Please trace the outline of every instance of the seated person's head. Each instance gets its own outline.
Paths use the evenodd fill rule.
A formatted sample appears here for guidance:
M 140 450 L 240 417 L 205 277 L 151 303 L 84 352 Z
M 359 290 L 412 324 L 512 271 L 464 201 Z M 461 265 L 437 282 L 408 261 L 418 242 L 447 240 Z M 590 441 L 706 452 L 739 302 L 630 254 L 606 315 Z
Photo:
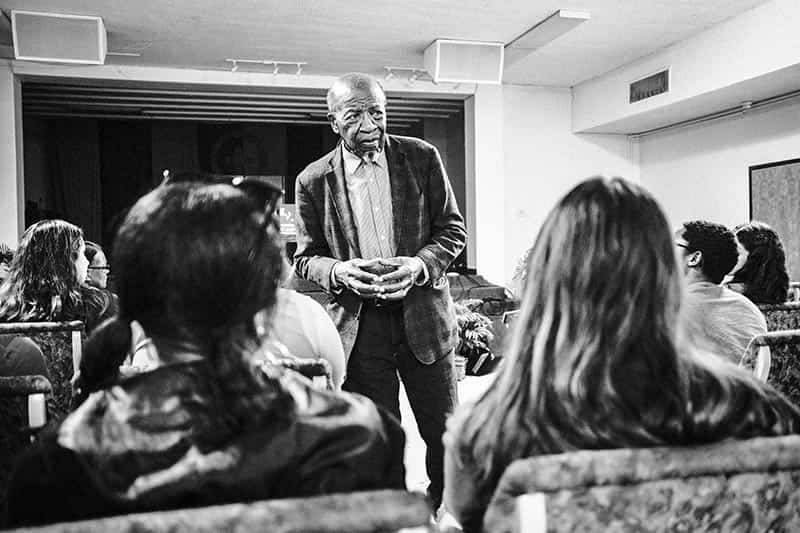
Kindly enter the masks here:
M 63 220 L 43 220 L 32 225 L 22 235 L 17 252 L 10 265 L 8 276 L 0 289 L 0 320 L 11 321 L 59 320 L 70 318 L 79 318 L 82 299 L 80 288 L 86 279 L 88 262 L 84 254 L 85 247 L 82 230 L 76 226 Z
M 0 284 L 8 276 L 10 265 L 13 258 L 14 252 L 6 245 L 0 242 Z
M 95 287 L 102 289 L 107 288 L 108 276 L 110 269 L 106 255 L 100 245 L 91 241 L 85 241 L 85 256 L 89 262 L 87 278 L 87 283 Z
M 674 341 L 681 294 L 681 279 L 666 218 L 656 202 L 643 188 L 621 179 L 593 178 L 578 185 L 561 200 L 549 214 L 530 253 L 527 280 L 514 336 L 509 350 L 512 358 L 502 378 L 503 385 L 523 392 L 533 382 L 530 390 L 539 395 L 535 409 L 545 411 L 557 407 L 565 417 L 563 421 L 585 418 L 580 424 L 586 427 L 597 416 L 611 415 L 615 404 L 656 394 L 655 390 L 672 385 L 676 375 L 676 355 Z M 580 411 L 591 406 L 596 412 L 591 416 Z
M 679 250 L 678 256 L 683 266 L 688 282 L 705 281 L 715 284 L 720 284 L 736 263 L 738 255 L 735 238 L 732 232 L 723 225 L 707 221 L 698 220 L 686 222 L 675 234 L 676 245 Z
M 155 344 L 160 358 L 168 360 L 176 354 L 187 353 L 209 358 L 222 365 L 226 357 L 241 358 L 246 350 L 258 347 L 254 316 L 259 310 L 273 308 L 282 266 L 282 258 L 271 223 L 273 217 L 265 215 L 265 201 L 257 186 L 238 188 L 231 185 L 182 182 L 159 187 L 143 197 L 132 207 L 117 234 L 113 253 L 120 309 L 118 318 L 101 327 L 89 341 L 81 368 L 82 385 L 90 391 L 105 386 L 108 380 L 116 378 L 116 369 L 123 362 L 131 343 L 130 322 L 137 321 Z
M 756 303 L 782 303 L 786 301 L 789 284 L 789 278 L 787 273 L 784 247 L 776 231 L 763 222 L 753 221 L 749 223 L 737 226 L 734 230 L 738 246 L 739 259 L 731 272 L 733 284 L 741 284 L 742 293 Z

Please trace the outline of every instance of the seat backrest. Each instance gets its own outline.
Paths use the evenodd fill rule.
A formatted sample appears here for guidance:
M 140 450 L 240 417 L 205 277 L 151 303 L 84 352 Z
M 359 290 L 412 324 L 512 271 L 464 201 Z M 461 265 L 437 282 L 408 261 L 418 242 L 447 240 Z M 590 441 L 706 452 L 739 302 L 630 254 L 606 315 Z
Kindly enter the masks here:
M 770 331 L 800 329 L 800 302 L 787 302 L 780 304 L 759 304 L 758 306 L 764 315 L 767 323 L 767 330 Z
M 69 321 L 65 322 L 34 322 L 0 323 L 0 334 L 16 334 L 30 337 L 40 348 L 44 356 L 53 389 L 53 393 L 48 403 L 49 416 L 53 419 L 59 419 L 69 412 L 72 393 L 72 379 L 79 368 L 82 350 L 82 344 L 84 325 L 81 321 Z
M 145 531 L 153 533 L 199 533 L 224 531 L 286 533 L 330 533 L 339 532 L 364 533 L 397 531 L 412 532 L 428 532 L 431 512 L 424 494 L 401 491 L 385 490 L 348 493 L 304 498 L 262 501 L 244 504 L 232 504 L 199 508 L 134 514 L 91 520 L 59 524 L 24 530 L 30 533 L 103 533 L 107 532 L 130 533 Z
M 796 405 L 800 406 L 800 329 L 781 331 L 772 331 L 755 337 L 749 345 L 742 360 L 741 365 L 748 368 L 758 369 L 759 362 L 763 362 L 764 348 L 768 348 L 770 359 L 766 381 L 786 396 Z
M 503 474 L 485 517 L 486 531 L 493 533 L 519 531 L 530 533 L 588 531 L 716 531 L 734 532 L 800 531 L 800 435 L 735 441 L 692 447 L 583 451 L 524 459 L 512 463 Z
M 51 385 L 45 376 L 26 376 L 0 377 L 0 524 L 4 523 L 2 517 L 5 507 L 5 497 L 7 481 L 14 463 L 17 457 L 29 443 L 31 434 L 27 427 L 41 427 L 45 421 L 44 399 L 43 395 L 51 392 Z

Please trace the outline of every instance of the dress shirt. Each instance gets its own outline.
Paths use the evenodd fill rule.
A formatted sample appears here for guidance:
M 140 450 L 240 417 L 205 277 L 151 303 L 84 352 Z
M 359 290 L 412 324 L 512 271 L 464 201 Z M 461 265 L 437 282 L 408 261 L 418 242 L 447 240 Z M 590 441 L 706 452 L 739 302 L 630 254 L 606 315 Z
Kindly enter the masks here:
M 344 148 L 343 153 L 343 163 L 348 194 L 360 243 L 360 251 L 363 259 L 388 258 L 396 256 L 393 226 L 393 218 L 391 198 L 391 189 L 385 151 L 374 153 L 372 162 L 366 156 L 362 158 Z M 373 231 L 377 238 L 374 244 L 365 238 L 369 231 Z

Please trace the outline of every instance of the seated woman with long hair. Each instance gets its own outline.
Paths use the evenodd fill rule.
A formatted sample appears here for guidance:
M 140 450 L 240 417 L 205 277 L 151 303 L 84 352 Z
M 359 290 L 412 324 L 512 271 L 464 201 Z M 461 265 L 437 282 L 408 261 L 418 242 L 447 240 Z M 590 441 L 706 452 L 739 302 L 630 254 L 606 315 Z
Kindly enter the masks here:
M 789 284 L 784 247 L 776 231 L 764 222 L 753 221 L 738 226 L 734 229 L 739 249 L 739 260 L 733 270 L 729 287 L 741 293 L 756 304 L 775 304 L 784 303 L 787 299 Z
M 28 228 L 22 236 L 17 250 L 10 264 L 8 275 L 0 287 L 0 322 L 23 322 L 81 320 L 85 323 L 86 331 L 91 331 L 97 324 L 115 313 L 115 302 L 109 293 L 86 284 L 89 261 L 85 256 L 85 246 L 82 229 L 68 222 L 56 219 L 39 221 Z
M 521 309 L 502 368 L 496 380 L 474 406 L 464 406 L 450 419 L 445 437 L 445 504 L 467 531 L 491 530 L 491 516 L 483 517 L 503 470 L 514 460 L 536 455 L 561 453 L 573 450 L 698 444 L 728 439 L 792 433 L 800 429 L 800 412 L 773 389 L 742 370 L 711 355 L 695 354 L 685 342 L 678 322 L 682 296 L 682 278 L 667 220 L 655 200 L 643 188 L 620 179 L 593 178 L 580 184 L 559 201 L 546 220 L 531 251 Z
M 394 419 L 384 417 L 372 402 L 362 397 L 313 389 L 304 377 L 276 366 L 255 364 L 268 340 L 258 335 L 275 300 L 282 262 L 265 205 L 253 191 L 222 184 L 179 183 L 161 186 L 137 201 L 118 231 L 113 253 L 120 307 L 118 316 L 102 324 L 87 344 L 86 358 L 96 359 L 100 354 L 119 364 L 131 347 L 131 322 L 136 321 L 152 341 L 158 360 L 153 369 L 114 381 L 108 388 L 93 393 L 50 435 L 21 459 L 9 489 L 9 517 L 14 524 L 73 520 L 86 517 L 254 500 L 404 486 L 402 430 Z

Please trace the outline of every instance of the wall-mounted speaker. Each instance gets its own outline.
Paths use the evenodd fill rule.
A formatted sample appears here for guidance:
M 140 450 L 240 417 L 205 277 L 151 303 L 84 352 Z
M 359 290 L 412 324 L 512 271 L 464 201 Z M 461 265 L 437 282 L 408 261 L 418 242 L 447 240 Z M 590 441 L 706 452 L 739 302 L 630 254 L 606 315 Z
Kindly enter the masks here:
M 106 56 L 107 48 L 106 31 L 101 17 L 46 13 L 12 10 L 11 14 L 13 43 L 15 58 L 21 60 L 86 64 L 103 64 Z
M 424 52 L 424 67 L 436 82 L 474 83 L 500 84 L 502 79 L 504 55 L 504 44 L 500 43 L 437 39 Z

